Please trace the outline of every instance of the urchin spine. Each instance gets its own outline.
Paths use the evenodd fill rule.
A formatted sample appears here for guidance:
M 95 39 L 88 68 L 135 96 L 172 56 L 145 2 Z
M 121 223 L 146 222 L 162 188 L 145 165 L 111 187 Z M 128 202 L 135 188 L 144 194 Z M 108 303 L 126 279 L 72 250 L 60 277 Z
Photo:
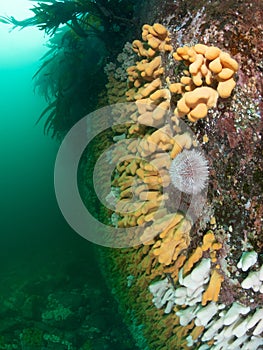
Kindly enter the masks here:
M 208 173 L 209 175 L 208 167 L 208 163 L 206 159 L 200 151 L 195 149 L 189 150 L 185 149 L 174 158 L 171 164 L 170 173 L 171 181 L 175 187 L 179 189 L 182 192 L 189 194 L 196 194 L 202 191 L 206 186 L 208 179 Z

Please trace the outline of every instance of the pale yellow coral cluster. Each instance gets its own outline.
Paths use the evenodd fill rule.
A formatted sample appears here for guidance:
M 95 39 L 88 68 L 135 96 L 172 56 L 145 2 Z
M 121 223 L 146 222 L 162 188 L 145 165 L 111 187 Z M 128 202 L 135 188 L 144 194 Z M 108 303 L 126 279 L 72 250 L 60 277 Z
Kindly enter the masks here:
M 133 120 L 142 124 L 154 126 L 158 127 L 164 125 L 166 112 L 170 111 L 171 94 L 168 88 L 163 88 L 162 80 L 164 72 L 164 68 L 162 65 L 162 58 L 160 54 L 166 52 L 170 52 L 173 47 L 169 44 L 171 39 L 166 28 L 160 24 L 156 23 L 152 26 L 147 24 L 143 26 L 142 41 L 138 40 L 135 40 L 132 45 L 135 52 L 141 57 L 147 57 L 135 62 L 137 63 L 127 69 L 128 77 L 128 84 L 129 88 L 126 93 L 127 101 L 137 101 L 140 114 L 137 118 Z
M 128 101 L 132 101 L 148 97 L 152 93 L 161 87 L 161 81 L 160 77 L 163 73 L 163 67 L 161 66 L 162 62 L 161 56 L 156 56 L 153 60 L 149 61 L 148 59 L 144 59 L 141 61 L 137 62 L 135 66 L 132 66 L 127 69 L 128 76 L 128 80 L 130 83 L 130 89 L 126 92 L 126 96 Z
M 204 306 L 206 305 L 208 301 L 212 301 L 217 302 L 218 300 L 222 282 L 223 282 L 224 278 L 222 274 L 221 275 L 217 269 L 214 269 L 212 272 L 208 287 L 207 288 L 205 292 L 203 293 L 202 298 L 202 305 Z
M 128 80 L 133 83 L 134 88 L 138 88 L 148 82 L 152 83 L 150 84 L 156 88 L 148 93 L 146 89 L 142 94 L 143 89 L 139 89 L 138 95 L 129 97 L 129 94 L 126 94 L 127 98 L 137 99 L 144 96 L 145 97 L 149 95 L 153 91 L 157 89 L 161 85 L 160 78 L 158 81 L 157 78 L 163 73 L 163 69 L 161 66 L 162 61 L 161 56 L 157 56 L 152 60 L 148 62 L 148 59 L 144 59 L 138 62 L 137 62 L 135 66 L 130 66 L 127 70 L 128 76 Z M 130 94 L 137 91 L 135 89 L 130 91 Z M 150 85 L 149 84 L 143 88 L 145 88 Z
M 153 57 L 156 53 L 156 51 L 172 51 L 172 47 L 170 44 L 171 39 L 168 31 L 162 24 L 156 23 L 152 26 L 148 24 L 143 25 L 142 30 L 142 36 L 143 42 L 139 40 L 134 40 L 132 44 L 134 50 L 139 56 L 146 57 Z
M 171 157 L 169 156 L 169 152 L 173 153 L 177 152 L 186 146 L 190 149 L 192 142 L 191 136 L 187 133 L 173 136 L 172 128 L 167 125 L 140 139 L 130 139 L 127 144 L 124 142 L 122 147 L 116 148 L 111 154 L 112 163 L 118 162 L 124 151 L 130 155 L 129 159 L 117 165 L 116 169 L 117 175 L 113 181 L 112 186 L 116 187 L 120 190 L 119 199 L 116 206 L 116 211 L 120 216 L 118 223 L 118 227 L 131 227 L 144 224 L 150 222 L 166 215 L 167 213 L 164 204 L 168 198 L 167 194 L 163 194 L 163 189 L 170 185 L 170 181 L 169 170 L 171 161 Z
M 171 95 L 168 89 L 160 89 L 151 94 L 152 95 L 148 98 L 136 100 L 136 104 L 138 108 L 138 116 L 133 120 L 141 124 L 150 126 L 159 127 L 165 124 L 166 117 L 170 107 L 170 103 Z
M 208 109 L 216 106 L 218 97 L 225 98 L 229 97 L 236 84 L 234 79 L 234 75 L 238 69 L 238 63 L 227 53 L 222 51 L 217 47 L 198 44 L 192 47 L 185 46 L 177 48 L 172 57 L 177 61 L 183 61 L 187 69 L 183 69 L 183 75 L 180 79 L 180 82 L 170 82 L 170 78 L 175 81 L 176 77 L 164 77 L 164 70 L 160 53 L 174 50 L 170 44 L 170 37 L 168 31 L 161 25 L 156 23 L 152 26 L 144 24 L 142 37 L 143 41 L 135 40 L 133 43 L 133 50 L 141 57 L 146 57 L 137 62 L 136 65 L 129 67 L 127 70 L 130 87 L 126 94 L 128 101 L 142 100 L 152 106 L 157 104 L 165 111 L 172 109 L 171 100 L 172 94 L 178 94 L 182 96 L 177 103 L 172 120 L 178 124 L 177 118 L 187 115 L 190 122 L 195 122 L 199 119 L 203 118 L 208 114 Z M 153 124 L 158 126 L 164 123 L 164 114 L 158 118 L 158 123 L 154 122 L 154 118 L 150 118 L 149 112 L 146 119 L 144 117 L 137 121 L 143 123 L 150 120 Z
M 205 117 L 209 108 L 216 106 L 218 95 L 222 98 L 226 98 L 230 96 L 236 84 L 234 76 L 238 69 L 238 63 L 228 53 L 221 51 L 218 47 L 210 46 L 210 47 L 203 44 L 198 44 L 192 47 L 185 46 L 177 49 L 173 56 L 176 61 L 184 61 L 189 70 L 184 70 L 184 74 L 181 78 L 179 83 L 170 84 L 170 90 L 183 95 L 177 104 L 175 111 L 175 115 L 179 117 L 187 115 L 190 121 L 194 122 L 201 118 Z
M 206 117 L 209 108 L 216 106 L 218 95 L 217 91 L 209 87 L 203 86 L 205 87 L 200 87 L 188 92 L 184 93 L 181 99 L 178 101 L 177 106 L 174 112 L 175 116 L 180 118 L 186 114 L 191 122 L 195 122 L 199 119 Z
M 222 244 L 217 242 L 214 234 L 210 229 L 204 236 L 202 245 L 197 247 L 190 256 L 187 260 L 183 267 L 183 274 L 186 275 L 190 272 L 196 263 L 202 259 L 204 252 L 208 251 L 212 262 L 215 263 L 217 262 L 217 251 L 222 248 Z M 208 301 L 218 301 L 219 293 L 220 293 L 221 285 L 224 279 L 222 274 L 218 270 L 219 265 L 216 265 L 211 275 L 210 281 L 208 286 L 202 297 L 202 305 L 206 305 Z
M 183 214 L 179 213 L 174 214 L 168 214 L 153 222 L 153 224 L 145 229 L 143 234 L 141 237 L 141 241 L 145 244 L 151 244 L 154 242 L 153 248 L 153 253 L 158 259 L 161 264 L 168 265 L 177 260 L 180 254 L 186 249 L 187 249 L 190 243 L 190 231 L 192 226 L 190 221 L 185 218 Z M 158 235 L 157 241 L 152 240 Z
M 230 96 L 232 91 L 235 86 L 235 82 L 233 77 L 238 68 L 238 63 L 228 53 L 221 51 L 218 47 L 210 46 L 210 47 L 203 44 L 198 44 L 192 47 L 185 46 L 177 49 L 173 56 L 175 60 L 183 60 L 188 67 L 188 73 L 181 78 L 181 83 L 184 87 L 185 91 L 190 91 L 205 84 L 209 86 L 216 83 L 219 96 L 225 98 Z
M 146 24 L 143 26 L 142 37 L 143 41 L 137 40 L 133 41 L 132 46 L 134 51 L 137 53 L 139 57 L 147 57 L 135 63 L 136 65 L 131 66 L 127 69 L 128 77 L 131 87 L 126 94 L 128 102 L 136 99 L 148 97 L 152 92 L 160 88 L 161 84 L 160 76 L 164 73 L 164 69 L 162 66 L 162 59 L 160 55 L 161 52 L 168 52 L 172 50 L 172 46 L 169 44 L 171 39 L 166 28 L 160 24 L 156 23 L 152 26 Z

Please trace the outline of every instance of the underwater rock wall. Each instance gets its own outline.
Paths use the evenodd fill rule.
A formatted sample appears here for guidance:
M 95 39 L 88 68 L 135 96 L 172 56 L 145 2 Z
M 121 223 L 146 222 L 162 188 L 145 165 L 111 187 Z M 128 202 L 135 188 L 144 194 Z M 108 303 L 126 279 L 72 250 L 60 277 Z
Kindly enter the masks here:
M 117 165 L 112 182 L 114 193 L 119 195 L 115 214 L 107 210 L 107 215 L 115 227 L 127 228 L 134 227 L 133 236 L 129 237 L 130 242 L 143 243 L 127 249 L 102 249 L 101 258 L 103 269 L 138 345 L 143 349 L 258 349 L 263 345 L 262 334 L 263 299 L 262 180 L 262 96 L 263 54 L 262 27 L 263 11 L 259 1 L 230 1 L 226 4 L 201 2 L 197 4 L 184 1 L 165 1 L 155 11 L 161 24 L 143 25 L 142 38 L 136 38 L 132 45 L 135 54 L 134 62 L 127 70 L 127 83 L 108 70 L 109 82 L 107 86 L 109 103 L 132 101 L 133 108 L 121 112 L 115 116 L 121 123 L 129 113 L 131 123 L 113 128 L 113 141 L 117 143 L 120 138 L 129 140 L 129 151 L 135 158 Z M 171 164 L 179 155 L 189 151 L 202 151 L 208 165 L 209 175 L 206 187 L 190 198 L 183 193 L 180 204 L 172 205 L 182 187 L 171 184 Z M 181 177 L 191 176 L 192 182 L 196 183 L 200 172 L 192 172 Z M 110 155 L 115 162 L 120 156 L 119 151 Z M 142 205 L 135 210 L 134 203 Z M 134 195 L 137 201 L 130 203 Z

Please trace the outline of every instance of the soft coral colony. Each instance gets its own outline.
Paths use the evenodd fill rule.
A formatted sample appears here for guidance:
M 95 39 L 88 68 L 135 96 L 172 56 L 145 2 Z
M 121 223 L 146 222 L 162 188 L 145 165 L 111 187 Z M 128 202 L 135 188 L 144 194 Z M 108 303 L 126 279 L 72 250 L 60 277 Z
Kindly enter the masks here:
M 114 250 L 104 254 L 105 260 L 109 254 L 112 262 L 111 272 L 120 284 L 114 288 L 121 294 L 135 324 L 142 324 L 137 329 L 137 340 L 140 344 L 139 329 L 148 342 L 149 349 L 256 349 L 263 345 L 262 297 L 263 293 L 263 268 L 258 245 L 243 242 L 243 249 L 235 253 L 237 265 L 235 269 L 237 278 L 233 279 L 228 270 L 230 264 L 227 255 L 232 252 L 229 243 L 233 228 L 230 224 L 227 230 L 213 210 L 211 198 L 206 199 L 204 184 L 207 180 L 207 161 L 201 158 L 200 145 L 209 143 L 209 136 L 201 132 L 211 120 L 224 99 L 232 100 L 239 65 L 232 56 L 220 47 L 198 44 L 174 48 L 168 31 L 162 24 L 156 23 L 152 25 L 146 24 L 142 27 L 142 39 L 126 45 L 122 54 L 133 58 L 133 62 L 127 69 L 127 85 L 122 75 L 106 67 L 109 80 L 107 86 L 109 103 L 133 101 L 133 108 L 123 109 L 114 115 L 115 120 L 124 120 L 123 115 L 129 113 L 131 124 L 114 126 L 115 140 L 124 139 L 130 140 L 128 150 L 123 148 L 124 153 L 128 151 L 134 156 L 116 167 L 111 186 L 119 197 L 116 207 L 116 212 L 112 214 L 112 224 L 118 227 L 137 227 L 141 245 L 120 251 Z M 172 205 L 178 193 L 178 189 L 187 193 L 182 195 L 181 200 L 187 202 L 189 192 L 172 177 L 182 162 L 202 170 L 188 172 L 183 169 L 180 181 L 184 184 L 189 176 L 192 182 L 203 184 L 192 191 L 191 204 Z M 110 156 L 115 160 L 119 158 L 122 152 L 119 148 Z M 213 159 L 209 158 L 209 166 L 213 171 Z M 138 206 L 134 206 L 134 197 Z M 194 152 L 190 157 L 188 152 Z

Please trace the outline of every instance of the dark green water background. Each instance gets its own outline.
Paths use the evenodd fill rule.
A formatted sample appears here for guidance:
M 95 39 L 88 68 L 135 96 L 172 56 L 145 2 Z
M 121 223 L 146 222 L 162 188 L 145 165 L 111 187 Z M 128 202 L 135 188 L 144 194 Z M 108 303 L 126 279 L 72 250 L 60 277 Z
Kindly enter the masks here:
M 0 129 L 1 189 L 0 274 L 0 348 L 13 344 L 19 349 L 29 350 L 46 349 L 67 349 L 61 342 L 66 341 L 71 343 L 74 349 L 97 349 L 135 349 L 128 333 L 117 311 L 117 305 L 109 293 L 93 252 L 93 245 L 82 238 L 69 227 L 59 210 L 54 193 L 53 178 L 54 163 L 59 144 L 47 136 L 43 135 L 42 125 L 34 125 L 40 113 L 46 105 L 44 100 L 33 93 L 32 77 L 39 66 L 39 59 L 46 50 L 41 43 L 36 43 L 28 49 L 21 44 L 21 34 L 9 33 L 13 46 L 4 52 L 5 43 L 2 36 L 0 40 L 2 55 L 0 59 L 0 75 L 1 79 L 0 110 L 1 125 Z M 47 312 L 56 310 L 55 303 L 61 304 L 72 311 L 71 316 L 62 321 L 47 320 L 43 321 L 43 315 Z M 56 335 L 60 340 L 60 344 L 44 339 Z M 15 40 L 17 34 L 17 48 Z
M 36 271 L 36 263 L 40 265 L 65 254 L 67 248 L 73 250 L 72 243 L 77 244 L 80 239 L 69 227 L 60 213 L 55 198 L 53 183 L 53 168 L 58 147 L 58 143 L 43 135 L 42 125 L 35 126 L 35 122 L 45 105 L 45 100 L 33 93 L 33 86 L 32 77 L 39 65 L 38 60 L 45 49 L 40 43 L 38 48 L 34 48 L 28 52 L 28 56 L 20 59 L 19 50 L 16 57 L 11 58 L 11 62 L 5 59 L 0 66 L 1 86 L 1 102 L 0 106 L 1 126 L 1 217 L 1 229 L 2 233 L 0 237 L 2 272 L 25 264 L 30 269 L 33 275 Z

